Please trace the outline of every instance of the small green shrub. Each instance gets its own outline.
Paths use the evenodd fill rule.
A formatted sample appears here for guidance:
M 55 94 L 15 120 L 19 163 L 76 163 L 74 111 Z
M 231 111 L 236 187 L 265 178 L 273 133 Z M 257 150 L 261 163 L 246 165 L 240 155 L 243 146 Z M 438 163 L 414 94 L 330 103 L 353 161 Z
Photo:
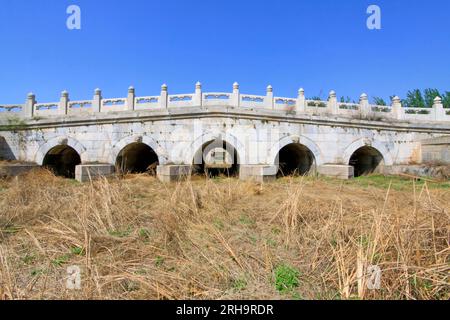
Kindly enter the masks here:
M 278 266 L 275 270 L 275 285 L 277 290 L 281 293 L 288 293 L 290 292 L 299 286 L 299 280 L 300 272 L 296 269 L 290 266 L 282 264 Z

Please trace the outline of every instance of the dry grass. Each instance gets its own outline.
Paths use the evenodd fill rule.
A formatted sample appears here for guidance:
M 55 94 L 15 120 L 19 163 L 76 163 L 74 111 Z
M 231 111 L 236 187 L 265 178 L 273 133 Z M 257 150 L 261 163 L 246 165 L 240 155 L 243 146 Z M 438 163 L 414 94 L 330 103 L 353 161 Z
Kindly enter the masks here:
M 196 180 L 167 186 L 147 176 L 130 176 L 123 180 L 103 180 L 84 185 L 58 178 L 45 171 L 36 171 L 24 176 L 0 183 L 0 299 L 299 299 L 450 299 L 449 272 L 450 197 L 448 189 L 407 182 L 399 188 L 372 185 L 362 186 L 359 181 L 343 183 L 338 181 L 309 178 L 283 179 L 273 183 L 261 185 L 240 182 L 234 179 Z M 288 266 L 298 270 L 298 286 L 282 293 L 275 289 L 274 271 L 279 266 Z M 66 268 L 76 264 L 82 268 L 82 290 L 72 291 L 65 289 Z M 381 290 L 366 290 L 365 275 L 368 265 L 379 265 L 383 271 Z

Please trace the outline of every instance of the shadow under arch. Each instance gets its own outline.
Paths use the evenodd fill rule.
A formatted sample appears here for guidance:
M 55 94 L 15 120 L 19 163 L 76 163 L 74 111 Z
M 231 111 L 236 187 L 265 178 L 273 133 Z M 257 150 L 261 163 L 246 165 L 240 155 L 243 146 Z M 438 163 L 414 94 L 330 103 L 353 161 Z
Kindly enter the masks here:
M 288 176 L 293 176 L 298 175 L 302 176 L 307 175 L 311 173 L 316 172 L 316 161 L 313 152 L 307 147 L 299 143 L 291 143 L 281 148 L 276 158 L 275 162 L 278 166 L 278 170 L 277 177 Z
M 67 145 L 58 145 L 49 150 L 45 156 L 43 160 L 42 166 L 52 171 L 55 175 L 71 179 L 75 179 L 75 172 L 76 166 L 81 164 L 81 158 L 77 151 L 73 148 Z
M 14 153 L 8 144 L 5 138 L 1 136 L 0 137 L 0 161 L 7 160 L 5 161 L 17 160 L 14 154 Z
M 384 158 L 380 151 L 375 148 L 371 146 L 363 146 L 355 151 L 350 158 L 349 165 L 354 167 L 354 173 L 355 177 L 358 177 L 371 174 L 376 172 L 380 170 L 384 165 Z
M 159 159 L 157 153 L 148 145 L 144 143 L 140 142 L 134 142 L 124 147 L 118 154 L 115 162 L 116 170 L 122 174 L 133 174 L 148 173 L 154 175 L 156 174 L 156 170 L 159 163 Z

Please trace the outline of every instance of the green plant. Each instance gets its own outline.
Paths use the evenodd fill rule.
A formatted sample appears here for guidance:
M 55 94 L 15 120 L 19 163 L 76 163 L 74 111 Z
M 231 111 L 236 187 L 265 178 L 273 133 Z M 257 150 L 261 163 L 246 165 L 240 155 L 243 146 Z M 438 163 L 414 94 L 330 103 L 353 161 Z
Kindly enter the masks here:
M 148 240 L 150 237 L 150 232 L 149 230 L 145 228 L 141 228 L 139 231 L 139 237 L 145 240 Z
M 110 236 L 112 236 L 118 238 L 124 238 L 130 235 L 131 233 L 131 229 L 129 228 L 125 230 L 111 230 L 108 232 Z
M 159 256 L 157 258 L 156 256 L 155 266 L 159 267 L 163 265 L 165 261 L 165 259 L 163 257 Z
M 278 266 L 275 270 L 275 285 L 277 290 L 281 293 L 288 293 L 292 291 L 299 286 L 299 282 L 300 272 L 296 269 L 288 265 L 283 264 Z
M 247 281 L 243 278 L 237 278 L 239 279 L 234 279 L 232 282 L 232 288 L 236 291 L 240 291 L 244 290 L 247 286 Z
M 447 91 L 443 94 L 442 95 L 442 101 L 444 108 L 450 108 L 450 92 L 448 91 Z
M 429 88 L 424 90 L 424 98 L 425 106 L 428 107 L 432 107 L 434 103 L 434 99 L 439 96 L 441 96 L 440 92 L 436 89 L 431 89 Z
M 69 254 L 65 254 L 65 255 L 59 257 L 51 261 L 51 263 L 55 266 L 60 267 L 65 264 L 70 260 L 70 256 Z
M 71 247 L 71 252 L 73 255 L 77 255 L 79 256 L 84 255 L 85 252 L 83 248 L 81 247 L 73 247 L 72 249 Z
M 387 104 L 384 99 L 383 99 L 379 97 L 374 97 L 373 100 L 374 104 L 378 106 L 387 106 Z
M 415 89 L 407 92 L 407 97 L 402 102 L 403 106 L 406 107 L 422 108 L 425 107 L 425 101 L 420 90 L 419 89 Z

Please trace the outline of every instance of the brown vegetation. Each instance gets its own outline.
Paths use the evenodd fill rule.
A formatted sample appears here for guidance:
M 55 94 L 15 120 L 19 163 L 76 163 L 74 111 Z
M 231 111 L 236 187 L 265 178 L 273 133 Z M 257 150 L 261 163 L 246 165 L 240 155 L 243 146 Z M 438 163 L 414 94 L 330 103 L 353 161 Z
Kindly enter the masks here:
M 383 183 L 368 179 L 349 182 L 311 178 L 287 178 L 263 185 L 241 182 L 235 179 L 201 179 L 168 185 L 146 176 L 130 176 L 124 179 L 102 180 L 87 184 L 56 178 L 48 171 L 37 171 L 15 179 L 0 182 L 0 299 L 354 299 L 450 299 L 449 269 L 450 200 L 448 188 L 405 180 L 384 178 Z M 378 265 L 383 271 L 380 290 L 367 290 L 365 272 L 369 265 Z M 73 291 L 66 289 L 67 266 L 78 265 L 82 271 L 82 289 Z M 294 281 L 282 276 L 294 269 Z

